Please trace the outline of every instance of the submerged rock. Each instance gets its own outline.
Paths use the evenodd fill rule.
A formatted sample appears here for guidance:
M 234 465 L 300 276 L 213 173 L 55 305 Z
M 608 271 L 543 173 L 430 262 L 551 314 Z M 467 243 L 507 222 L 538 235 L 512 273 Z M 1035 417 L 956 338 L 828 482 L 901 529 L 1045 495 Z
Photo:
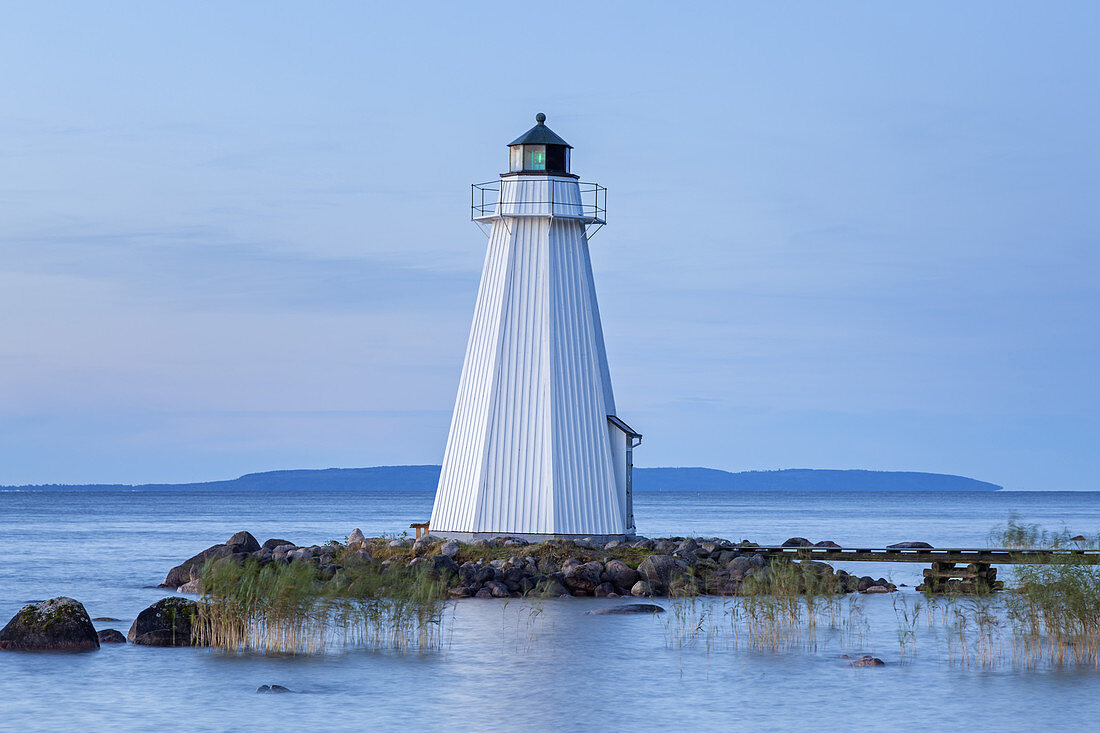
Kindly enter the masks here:
M 86 611 L 80 602 L 68 597 L 58 597 L 24 606 L 0 632 L 0 650 L 33 650 L 86 651 L 99 649 L 99 638 Z
M 892 544 L 887 546 L 888 549 L 932 549 L 934 545 L 921 541 L 911 542 L 903 542 Z
M 587 611 L 587 615 L 614 615 L 637 614 L 654 614 L 666 612 L 664 608 L 654 604 L 641 603 L 637 604 L 627 604 Z
M 878 658 L 873 657 L 869 655 L 862 655 L 862 656 L 848 663 L 850 667 L 872 667 L 885 666 L 885 662 Z
M 198 610 L 198 604 L 188 599 L 173 597 L 169 597 L 156 602 L 139 614 L 130 629 L 127 638 L 132 644 L 158 646 L 192 646 L 194 642 L 192 632 L 192 620 Z
M 293 692 L 289 689 L 280 685 L 262 685 L 256 689 L 256 693 L 288 693 Z
M 98 640 L 101 644 L 126 643 L 126 637 L 119 631 L 115 629 L 104 629 L 97 632 Z

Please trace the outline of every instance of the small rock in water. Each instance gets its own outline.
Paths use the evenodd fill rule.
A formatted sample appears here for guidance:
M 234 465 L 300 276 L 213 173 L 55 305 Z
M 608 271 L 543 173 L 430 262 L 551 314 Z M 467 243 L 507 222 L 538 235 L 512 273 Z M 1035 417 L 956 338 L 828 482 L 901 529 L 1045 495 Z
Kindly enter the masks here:
M 885 666 L 885 662 L 883 660 L 867 655 L 863 655 L 858 658 L 850 662 L 848 666 L 855 667 L 870 667 Z
M 104 629 L 97 632 L 100 644 L 115 644 L 113 643 L 126 644 L 126 637 L 119 631 L 114 629 Z
M 94 622 L 112 622 L 119 621 L 120 619 L 109 617 L 98 617 L 90 619 Z
M 888 549 L 932 549 L 934 546 L 926 542 L 918 541 L 914 542 L 904 542 L 892 544 L 887 546 Z
M 837 548 L 842 547 L 838 543 L 828 540 L 824 540 L 818 542 L 814 544 L 814 547 Z
M 810 547 L 814 545 L 807 539 L 800 537 L 792 537 L 782 543 L 782 547 Z
M 586 613 L 590 615 L 613 615 L 636 614 L 653 614 L 665 612 L 663 607 L 653 604 L 638 603 L 640 604 L 625 604 L 601 609 L 591 610 Z
M 861 592 L 866 594 L 885 593 L 889 593 L 892 591 L 888 587 L 881 585 L 876 584 L 868 587 Z
M 255 691 L 258 693 L 288 693 L 293 692 L 289 689 L 280 685 L 262 685 Z

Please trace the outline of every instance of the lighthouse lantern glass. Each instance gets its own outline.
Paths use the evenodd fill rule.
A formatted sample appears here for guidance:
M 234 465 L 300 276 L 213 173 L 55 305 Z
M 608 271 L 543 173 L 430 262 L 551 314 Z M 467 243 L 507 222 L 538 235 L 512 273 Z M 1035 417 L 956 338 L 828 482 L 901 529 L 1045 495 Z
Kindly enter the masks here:
M 538 171 L 542 171 L 546 170 L 546 146 L 542 145 L 524 145 L 524 170 Z
M 510 159 L 509 172 L 518 172 L 523 170 L 523 155 L 522 148 L 523 146 L 518 145 L 510 147 Z

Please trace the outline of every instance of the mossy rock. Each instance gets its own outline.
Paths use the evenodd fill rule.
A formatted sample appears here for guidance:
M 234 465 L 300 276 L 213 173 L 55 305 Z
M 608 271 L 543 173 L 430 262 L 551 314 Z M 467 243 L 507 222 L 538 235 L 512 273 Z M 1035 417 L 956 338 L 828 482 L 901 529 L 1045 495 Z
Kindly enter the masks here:
M 99 649 L 98 635 L 83 605 L 74 599 L 66 597 L 58 597 L 23 607 L 0 632 L 0 650 L 31 650 L 86 651 Z
M 176 597 L 168 597 L 158 601 L 142 611 L 135 620 L 126 638 L 133 644 L 153 646 L 191 646 L 195 644 L 193 634 L 193 621 L 198 612 L 198 604 L 192 600 Z

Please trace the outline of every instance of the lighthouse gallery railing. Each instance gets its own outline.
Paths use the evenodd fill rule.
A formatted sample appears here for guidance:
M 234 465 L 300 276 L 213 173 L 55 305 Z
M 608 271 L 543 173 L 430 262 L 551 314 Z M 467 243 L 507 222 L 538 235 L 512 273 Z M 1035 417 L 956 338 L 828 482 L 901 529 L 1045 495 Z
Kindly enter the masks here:
M 477 223 L 506 216 L 546 216 L 570 218 L 583 220 L 587 225 L 596 225 L 597 229 L 606 223 L 606 188 L 592 182 L 558 181 L 550 179 L 524 180 L 508 179 L 471 184 L 471 219 Z

